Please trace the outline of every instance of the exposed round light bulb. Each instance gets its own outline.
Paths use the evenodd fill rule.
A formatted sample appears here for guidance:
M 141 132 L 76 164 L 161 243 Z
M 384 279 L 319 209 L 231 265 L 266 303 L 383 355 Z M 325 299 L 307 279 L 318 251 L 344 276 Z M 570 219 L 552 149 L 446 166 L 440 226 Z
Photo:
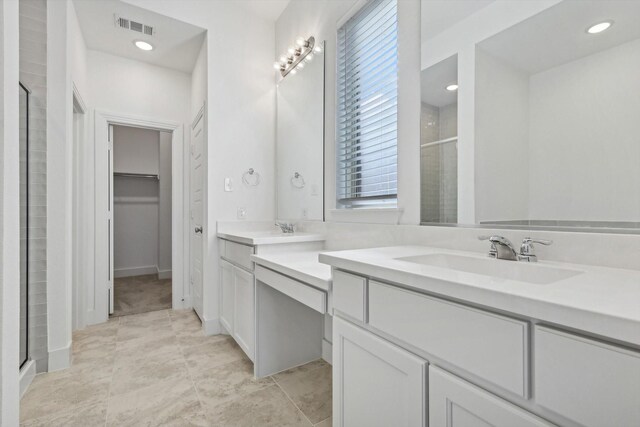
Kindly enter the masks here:
M 312 61 L 313 57 L 313 53 L 309 53 L 305 58 L 305 61 L 308 62 Z
M 592 34 L 597 34 L 602 32 L 608 29 L 613 25 L 613 21 L 604 21 L 590 26 L 586 29 L 587 33 Z
M 451 84 L 447 86 L 446 85 L 446 90 L 451 91 L 457 91 L 458 89 L 458 85 L 456 84 Z
M 322 47 L 320 45 L 316 45 L 313 50 L 314 50 L 315 53 L 321 53 L 322 51 Z
M 140 40 L 136 40 L 135 42 L 134 40 L 134 45 L 140 49 L 146 51 L 150 51 L 154 49 L 153 45 L 150 44 L 150 43 Z
M 296 50 L 292 47 L 289 47 L 287 51 L 290 55 L 293 55 L 295 51 Z
M 282 63 L 286 63 L 287 61 L 287 57 L 284 55 L 280 57 L 280 62 Z
M 298 37 L 296 41 L 296 44 L 301 47 L 305 45 L 306 41 L 303 37 Z
M 273 65 L 274 69 L 279 70 L 281 68 L 281 64 L 279 62 L 275 62 Z

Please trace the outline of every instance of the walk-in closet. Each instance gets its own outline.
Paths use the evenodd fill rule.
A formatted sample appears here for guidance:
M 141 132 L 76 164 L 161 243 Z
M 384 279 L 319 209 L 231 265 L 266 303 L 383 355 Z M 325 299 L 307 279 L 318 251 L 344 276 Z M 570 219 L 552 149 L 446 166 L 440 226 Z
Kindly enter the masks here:
M 113 126 L 112 132 L 113 150 L 113 271 L 114 277 L 113 316 L 119 316 L 171 308 L 171 133 L 156 130 L 123 126 Z

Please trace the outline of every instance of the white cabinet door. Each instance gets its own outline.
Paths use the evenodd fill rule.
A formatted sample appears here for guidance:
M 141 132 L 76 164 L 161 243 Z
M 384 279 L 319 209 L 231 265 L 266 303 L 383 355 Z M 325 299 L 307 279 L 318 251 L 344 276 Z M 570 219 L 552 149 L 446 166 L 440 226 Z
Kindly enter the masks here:
M 429 366 L 429 426 L 434 427 L 547 427 L 553 426 L 551 424 L 453 375 L 434 366 Z
M 380 426 L 413 427 L 426 425 L 426 362 L 398 347 L 364 330 L 337 317 L 333 318 L 333 427 L 343 427 L 362 426 L 373 427 Z
M 234 324 L 233 335 L 238 344 L 252 361 L 254 360 L 255 337 L 254 318 L 255 295 L 254 288 L 254 275 L 237 267 L 233 267 L 234 271 L 235 285 L 235 291 Z
M 235 290 L 234 267 L 229 263 L 221 259 L 219 271 L 220 271 L 221 295 L 221 313 L 220 318 L 223 326 L 229 334 L 233 334 L 233 328 L 235 297 Z

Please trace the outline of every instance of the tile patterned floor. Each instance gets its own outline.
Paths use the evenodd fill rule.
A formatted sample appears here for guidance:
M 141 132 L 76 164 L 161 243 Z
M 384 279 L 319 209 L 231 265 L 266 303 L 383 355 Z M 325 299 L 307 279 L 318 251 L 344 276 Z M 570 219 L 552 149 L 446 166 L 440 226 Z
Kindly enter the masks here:
M 163 310 L 111 319 L 105 324 L 91 327 L 73 334 L 73 366 L 68 370 L 38 375 L 21 401 L 21 425 L 26 426 L 198 426 L 314 426 L 329 427 L 331 423 L 331 366 L 321 360 L 260 380 L 253 379 L 251 363 L 231 338 L 223 335 L 206 337 L 202 334 L 200 322 L 191 310 Z
M 113 317 L 156 311 L 171 308 L 172 300 L 171 302 L 172 283 L 171 279 L 159 279 L 157 274 L 117 278 L 114 279 L 114 310 Z

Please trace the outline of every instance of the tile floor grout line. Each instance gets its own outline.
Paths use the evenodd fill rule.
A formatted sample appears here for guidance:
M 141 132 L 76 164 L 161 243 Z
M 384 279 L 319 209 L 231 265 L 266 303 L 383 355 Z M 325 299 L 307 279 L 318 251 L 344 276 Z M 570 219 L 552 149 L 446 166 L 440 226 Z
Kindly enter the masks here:
M 177 342 L 187 371 L 187 374 L 190 380 L 195 393 L 206 421 L 209 422 L 208 414 L 205 406 L 197 387 L 190 368 L 189 368 L 187 359 L 185 353 L 184 345 L 180 342 L 177 331 L 173 327 L 175 319 L 171 318 L 171 327 L 176 337 Z
M 315 425 L 302 410 L 302 409 L 298 407 L 298 406 L 289 395 L 278 382 L 274 379 L 275 383 L 285 395 L 287 398 L 309 423 L 310 426 L 312 427 Z
M 109 387 L 106 401 L 105 416 L 105 421 L 104 426 L 107 427 L 108 422 L 109 408 L 109 404 L 111 396 L 111 391 L 115 374 L 115 362 L 117 357 L 118 343 L 118 336 L 120 332 L 120 328 L 122 327 L 121 317 L 118 317 L 116 330 L 115 345 L 114 354 L 114 358 L 112 362 L 112 366 L 111 379 L 109 383 Z

